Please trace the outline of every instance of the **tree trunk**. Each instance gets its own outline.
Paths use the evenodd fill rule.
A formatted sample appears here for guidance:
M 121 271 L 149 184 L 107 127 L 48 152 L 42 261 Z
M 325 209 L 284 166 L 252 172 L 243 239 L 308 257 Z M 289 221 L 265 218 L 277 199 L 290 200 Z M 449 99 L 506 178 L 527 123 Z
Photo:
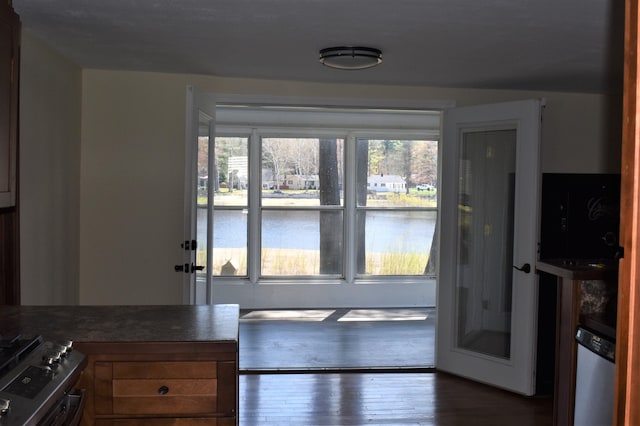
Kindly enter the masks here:
M 436 226 L 434 233 L 431 244 L 430 252 L 427 264 L 425 265 L 424 275 L 435 275 L 436 271 L 436 267 L 438 251 L 437 249 L 438 245 L 437 243 L 438 239 L 438 230 Z
M 340 211 L 320 211 L 320 274 L 338 274 L 342 273 L 342 216 Z M 340 205 L 340 192 L 337 155 L 337 141 L 333 139 L 319 139 L 319 188 L 320 205 Z
M 410 191 L 410 187 L 413 184 L 412 179 L 412 161 L 413 155 L 410 143 L 404 143 L 404 166 L 405 188 L 405 193 L 408 195 Z

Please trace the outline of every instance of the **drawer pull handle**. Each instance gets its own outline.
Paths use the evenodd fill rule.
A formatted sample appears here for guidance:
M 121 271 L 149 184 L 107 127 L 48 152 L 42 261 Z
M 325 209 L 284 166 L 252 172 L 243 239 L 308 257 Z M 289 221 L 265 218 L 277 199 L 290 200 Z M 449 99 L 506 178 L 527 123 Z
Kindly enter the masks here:
M 161 395 L 164 395 L 168 393 L 169 392 L 169 388 L 166 386 L 162 386 L 158 389 L 158 393 Z

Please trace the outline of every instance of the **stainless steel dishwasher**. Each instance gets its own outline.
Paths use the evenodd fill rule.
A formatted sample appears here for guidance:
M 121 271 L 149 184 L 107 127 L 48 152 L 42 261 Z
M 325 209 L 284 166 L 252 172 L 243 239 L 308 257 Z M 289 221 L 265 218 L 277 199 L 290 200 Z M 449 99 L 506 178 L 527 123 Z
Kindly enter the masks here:
M 574 421 L 574 426 L 610 426 L 613 421 L 613 413 L 615 370 L 615 344 L 612 340 L 579 326 L 575 337 L 578 343 Z

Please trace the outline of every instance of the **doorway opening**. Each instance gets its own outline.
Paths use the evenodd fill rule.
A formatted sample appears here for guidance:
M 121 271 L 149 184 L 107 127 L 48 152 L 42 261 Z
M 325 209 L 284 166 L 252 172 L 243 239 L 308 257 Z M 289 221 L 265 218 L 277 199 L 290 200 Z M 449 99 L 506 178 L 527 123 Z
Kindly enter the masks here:
M 259 309 L 435 306 L 438 200 L 438 155 L 440 132 L 440 112 L 419 110 L 394 110 L 235 104 L 216 102 L 213 112 L 198 111 L 198 135 L 192 148 L 191 186 L 191 208 L 188 214 L 196 240 L 194 258 L 195 279 L 190 288 L 192 303 L 237 303 L 243 308 Z

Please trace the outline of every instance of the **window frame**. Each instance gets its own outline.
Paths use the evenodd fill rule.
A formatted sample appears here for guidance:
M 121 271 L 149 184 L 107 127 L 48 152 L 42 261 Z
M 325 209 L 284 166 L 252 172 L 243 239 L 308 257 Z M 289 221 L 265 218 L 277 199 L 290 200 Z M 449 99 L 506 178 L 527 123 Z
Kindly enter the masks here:
M 359 210 L 372 211 L 390 209 L 381 207 L 360 207 L 356 205 L 356 174 L 355 170 L 356 158 L 356 144 L 358 139 L 432 140 L 440 144 L 440 129 L 388 128 L 381 129 L 332 127 L 321 128 L 294 126 L 272 126 L 262 123 L 258 126 L 239 125 L 234 123 L 217 122 L 215 137 L 248 137 L 249 176 L 247 234 L 247 275 L 239 276 L 229 276 L 211 275 L 212 285 L 231 284 L 241 285 L 298 284 L 369 284 L 397 282 L 412 283 L 435 280 L 435 275 L 368 275 L 358 274 L 356 268 L 356 215 Z M 343 210 L 343 240 L 344 246 L 343 263 L 343 273 L 340 277 L 315 275 L 263 276 L 260 271 L 261 231 L 262 210 L 284 210 L 282 206 L 263 206 L 261 202 L 262 182 L 261 168 L 262 164 L 261 140 L 266 137 L 273 138 L 311 138 L 326 137 L 344 140 L 343 181 L 344 194 L 341 206 L 309 207 L 312 211 L 331 210 Z M 390 208 L 395 211 L 434 211 L 438 212 L 438 206 L 431 208 L 409 207 Z M 431 110 L 417 110 L 418 113 L 437 114 L 442 113 Z M 291 207 L 296 210 L 306 210 L 300 207 Z M 217 120 L 221 114 L 216 114 Z

